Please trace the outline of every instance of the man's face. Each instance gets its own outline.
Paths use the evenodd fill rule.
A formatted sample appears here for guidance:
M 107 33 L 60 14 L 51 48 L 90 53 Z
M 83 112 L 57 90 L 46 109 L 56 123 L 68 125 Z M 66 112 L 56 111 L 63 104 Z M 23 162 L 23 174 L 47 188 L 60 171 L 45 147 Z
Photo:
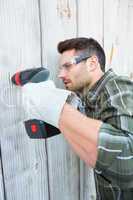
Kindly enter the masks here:
M 80 53 L 76 54 L 78 53 L 73 49 L 74 50 L 68 50 L 62 53 L 60 59 L 60 65 L 59 78 L 62 79 L 62 80 L 64 84 L 66 89 L 69 90 L 76 92 L 82 92 L 82 90 L 90 84 L 90 77 L 88 69 L 86 62 L 86 60 L 82 61 L 77 64 L 71 62 L 75 56 L 76 56 Z

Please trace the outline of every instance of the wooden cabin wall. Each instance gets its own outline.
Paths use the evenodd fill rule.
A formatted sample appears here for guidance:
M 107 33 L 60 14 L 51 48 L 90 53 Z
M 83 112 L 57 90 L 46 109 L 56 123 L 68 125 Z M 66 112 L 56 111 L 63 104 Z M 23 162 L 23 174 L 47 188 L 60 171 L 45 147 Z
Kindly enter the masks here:
M 16 0 L 12 1 L 8 0 L 0 0 L 0 95 L 0 162 L 0 200 L 61 200 L 95 200 L 95 187 L 93 174 L 93 170 L 85 165 L 76 155 L 71 148 L 62 135 L 57 136 L 46 140 L 33 140 L 28 137 L 24 128 L 23 122 L 27 115 L 24 111 L 22 104 L 22 92 L 20 88 L 13 86 L 10 80 L 13 73 L 20 70 L 34 67 L 45 66 L 49 68 L 51 73 L 50 78 L 55 81 L 56 85 L 62 88 L 62 83 L 58 78 L 58 60 L 57 45 L 59 41 L 73 37 L 93 37 L 99 41 L 105 50 L 107 58 L 106 70 L 111 67 L 119 74 L 125 75 L 133 77 L 133 58 L 132 53 L 133 49 L 132 45 L 133 41 L 133 0 L 127 0 L 53 0 Z

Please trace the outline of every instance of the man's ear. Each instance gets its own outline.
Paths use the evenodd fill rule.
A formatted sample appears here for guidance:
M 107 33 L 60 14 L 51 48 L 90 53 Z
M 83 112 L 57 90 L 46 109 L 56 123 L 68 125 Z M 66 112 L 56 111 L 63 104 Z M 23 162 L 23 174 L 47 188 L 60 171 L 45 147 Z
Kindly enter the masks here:
M 89 68 L 89 71 L 94 71 L 97 67 L 99 62 L 97 56 L 94 55 L 92 56 L 89 58 L 88 58 L 86 63 Z

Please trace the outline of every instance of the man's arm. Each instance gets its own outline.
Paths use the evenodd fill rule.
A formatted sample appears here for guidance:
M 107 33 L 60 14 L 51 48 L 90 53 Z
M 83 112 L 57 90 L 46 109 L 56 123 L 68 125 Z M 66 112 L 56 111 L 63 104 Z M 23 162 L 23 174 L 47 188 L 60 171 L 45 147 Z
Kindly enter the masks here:
M 70 93 L 72 92 L 56 88 L 53 82 L 50 81 L 35 83 L 24 84 L 23 91 L 24 96 L 23 101 L 23 106 L 28 113 L 28 118 L 42 120 L 60 129 L 61 131 L 75 150 L 80 157 L 89 165 L 90 165 L 96 169 L 98 173 L 106 175 L 109 179 L 117 183 L 125 182 L 130 179 L 133 180 L 133 121 L 133 108 L 132 104 L 133 94 L 133 89 L 131 82 L 124 82 L 122 83 L 121 79 L 119 84 L 115 81 L 110 83 L 109 87 L 106 88 L 106 93 L 105 93 L 108 98 L 102 101 L 102 106 L 99 112 L 102 122 L 98 120 L 92 119 L 85 116 L 68 104 L 66 102 Z M 109 95 L 107 95 L 108 90 Z
M 65 104 L 62 110 L 60 117 L 59 123 L 59 127 L 61 131 L 64 135 L 67 140 L 75 151 L 80 157 L 82 159 L 88 164 L 86 165 L 92 166 L 96 171 L 104 176 L 109 180 L 111 180 L 113 184 L 119 184 L 126 187 L 132 182 L 133 173 L 132 168 L 133 170 L 133 147 L 132 149 L 133 143 L 133 131 L 132 133 L 133 128 L 132 117 L 127 115 L 121 115 L 120 118 L 124 123 L 125 127 L 121 128 L 115 127 L 111 124 L 107 123 L 87 117 L 82 114 L 67 104 Z
M 101 126 L 102 122 L 98 120 L 92 119 L 85 116 L 71 106 L 66 103 L 63 108 L 59 122 L 59 127 L 61 131 L 64 135 L 65 137 L 71 145 L 72 147 L 75 151 L 80 157 L 82 159 L 90 166 L 94 167 L 96 163 L 97 157 L 97 148 L 98 142 L 99 130 Z
M 78 154 L 80 158 L 86 162 L 86 164 L 94 168 L 95 168 L 96 172 L 107 178 L 109 180 L 114 184 L 120 185 L 124 187 L 128 187 L 132 183 L 133 173 L 132 168 L 133 170 L 133 147 L 132 149 L 133 141 L 133 137 L 132 133 L 116 128 L 111 125 L 107 123 L 102 122 L 98 120 L 92 119 L 85 116 L 67 104 L 65 104 L 60 117 L 59 123 L 59 127 L 61 131 L 69 143 L 77 154 Z M 126 121 L 126 117 L 125 118 Z

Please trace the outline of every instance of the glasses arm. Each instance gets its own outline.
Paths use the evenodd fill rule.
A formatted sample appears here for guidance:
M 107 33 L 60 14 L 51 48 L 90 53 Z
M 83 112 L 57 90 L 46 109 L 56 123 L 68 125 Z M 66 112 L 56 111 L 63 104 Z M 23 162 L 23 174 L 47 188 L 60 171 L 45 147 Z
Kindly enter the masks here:
M 75 56 L 74 61 L 73 65 L 74 64 L 77 64 L 84 60 L 85 60 L 91 57 L 90 55 L 82 54 L 83 55 Z

